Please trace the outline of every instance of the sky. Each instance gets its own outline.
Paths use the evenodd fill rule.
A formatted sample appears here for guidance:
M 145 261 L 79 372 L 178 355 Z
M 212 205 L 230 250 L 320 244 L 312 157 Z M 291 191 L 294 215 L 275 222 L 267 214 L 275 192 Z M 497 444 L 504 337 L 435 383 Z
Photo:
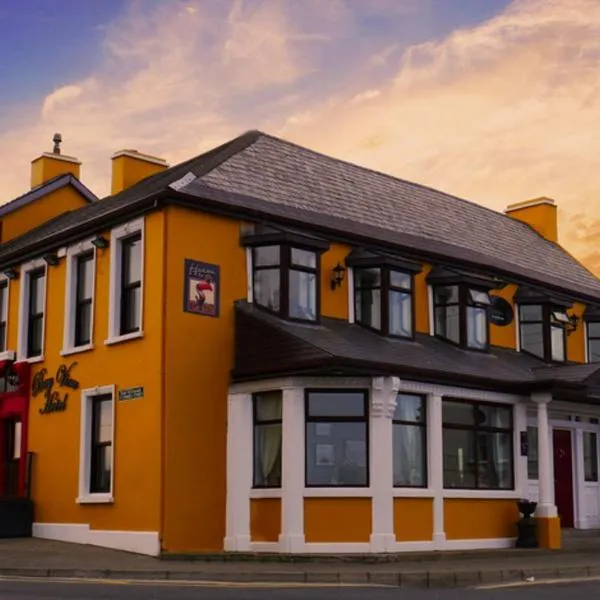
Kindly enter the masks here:
M 51 151 L 54 131 L 63 134 L 63 152 L 82 160 L 82 181 L 100 196 L 109 193 L 110 155 L 128 147 L 165 158 L 171 165 L 191 157 L 251 129 L 259 129 L 331 155 L 439 189 L 501 211 L 509 204 L 547 195 L 559 205 L 559 241 L 587 266 L 600 273 L 600 250 L 595 247 L 600 227 L 600 0 L 101 0 L 0 0 L 0 204 L 28 189 L 30 161 L 44 151 Z

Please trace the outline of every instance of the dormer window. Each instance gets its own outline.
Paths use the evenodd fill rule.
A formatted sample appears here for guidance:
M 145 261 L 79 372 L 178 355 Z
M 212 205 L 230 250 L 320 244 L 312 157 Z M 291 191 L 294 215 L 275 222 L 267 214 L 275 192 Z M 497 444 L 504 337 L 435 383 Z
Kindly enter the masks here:
M 572 322 L 566 310 L 570 303 L 564 300 L 546 295 L 541 292 L 525 288 L 520 290 L 515 299 L 519 304 L 519 333 L 521 350 L 538 357 L 547 362 L 566 362 L 566 344 L 567 332 L 572 327 Z
M 489 327 L 488 312 L 492 302 L 489 291 L 494 288 L 498 287 L 501 282 L 496 278 L 464 271 L 458 268 L 436 267 L 428 274 L 427 281 L 432 286 L 433 294 L 433 315 L 434 335 L 465 348 L 483 351 L 489 349 Z
M 413 281 L 415 273 L 421 270 L 421 265 L 399 258 L 358 249 L 352 252 L 345 263 L 354 269 L 354 311 L 356 323 L 387 336 L 412 339 L 414 335 Z
M 301 321 L 316 322 L 320 316 L 319 302 L 320 294 L 320 254 L 329 247 L 326 242 L 296 233 L 262 228 L 243 238 L 243 243 L 249 245 L 252 258 L 252 282 L 253 300 L 255 304 L 284 318 Z
M 479 289 L 471 288 L 464 284 L 445 286 L 434 286 L 434 319 L 435 335 L 462 346 L 473 349 L 484 350 L 488 348 L 489 343 L 487 310 L 491 304 L 491 300 L 487 291 Z
M 583 316 L 585 322 L 587 343 L 587 362 L 593 363 L 600 362 L 600 306 L 588 306 Z

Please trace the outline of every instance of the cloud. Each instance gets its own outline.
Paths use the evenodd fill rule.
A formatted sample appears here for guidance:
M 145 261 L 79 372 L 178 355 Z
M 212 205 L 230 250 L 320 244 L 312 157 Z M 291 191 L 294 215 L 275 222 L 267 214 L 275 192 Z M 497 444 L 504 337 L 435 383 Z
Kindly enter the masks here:
M 480 202 L 501 211 L 508 203 L 544 195 L 555 197 L 560 207 L 562 241 L 578 256 L 589 258 L 600 271 L 600 255 L 594 253 L 595 236 L 600 230 L 600 170 L 597 165 L 600 146 L 600 3 L 595 0 L 514 0 L 505 11 L 478 25 L 407 47 L 402 39 L 382 35 L 364 24 L 383 19 L 405 25 L 408 19 L 432 20 L 437 0 L 360 0 L 244 0 L 193 0 L 182 2 L 132 2 L 128 13 L 105 28 L 100 64 L 84 78 L 52 92 L 35 106 L 3 108 L 0 119 L 0 196 L 4 201 L 25 190 L 29 161 L 39 152 L 49 149 L 53 132 L 62 132 L 65 152 L 83 159 L 83 180 L 100 194 L 108 191 L 109 155 L 125 146 L 165 157 L 173 164 L 251 128 L 262 128 L 315 149 Z

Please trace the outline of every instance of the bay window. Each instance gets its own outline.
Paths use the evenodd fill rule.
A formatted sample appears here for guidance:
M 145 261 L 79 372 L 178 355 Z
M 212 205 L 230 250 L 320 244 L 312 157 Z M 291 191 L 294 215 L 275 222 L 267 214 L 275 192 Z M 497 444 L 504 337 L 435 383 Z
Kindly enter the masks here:
M 522 350 L 549 362 L 566 362 L 566 337 L 571 321 L 563 307 L 554 307 L 548 304 L 520 304 L 519 309 L 520 345 Z
M 443 433 L 443 457 L 444 487 L 452 489 L 482 489 L 509 490 L 514 489 L 513 454 L 513 422 L 512 407 L 507 406 L 458 400 L 448 400 L 444 399 L 442 405 Z
M 491 304 L 491 299 L 486 290 L 472 288 L 462 284 L 454 285 L 438 285 L 434 287 L 433 299 L 435 335 L 461 346 L 478 350 L 486 350 L 489 345 L 489 335 L 488 308 Z
M 588 357 L 588 362 L 600 362 L 600 318 L 599 320 L 589 321 L 586 322 L 587 331 Z
M 306 487 L 365 487 L 369 486 L 368 417 L 368 392 L 360 390 L 307 390 L 305 402 L 306 422 Z

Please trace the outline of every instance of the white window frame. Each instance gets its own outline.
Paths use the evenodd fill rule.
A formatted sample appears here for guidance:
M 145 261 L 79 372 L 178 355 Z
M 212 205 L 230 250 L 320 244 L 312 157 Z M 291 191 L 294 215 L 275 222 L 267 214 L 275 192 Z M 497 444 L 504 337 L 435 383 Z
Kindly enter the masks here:
M 110 235 L 110 246 L 111 250 L 110 267 L 109 324 L 108 337 L 105 341 L 105 346 L 143 337 L 144 315 L 145 244 L 144 218 L 142 217 L 112 229 Z M 139 232 L 141 236 L 141 259 L 140 282 L 140 329 L 136 332 L 120 335 L 121 307 L 121 278 L 122 268 L 121 261 L 123 240 Z
M 90 240 L 85 240 L 66 249 L 66 273 L 65 306 L 63 341 L 63 347 L 60 353 L 63 356 L 93 349 L 94 329 L 94 317 L 96 293 L 96 249 Z M 92 267 L 92 275 L 93 281 L 91 311 L 90 334 L 90 343 L 80 346 L 75 346 L 75 331 L 76 327 L 75 322 L 76 316 L 75 312 L 77 288 L 77 261 L 80 256 L 91 251 L 93 252 Z
M 5 304 L 3 308 L 3 313 L 0 317 L 6 323 L 5 334 L 5 347 L 3 348 L 0 347 L 0 360 L 8 358 L 7 353 L 13 354 L 8 345 L 9 321 L 9 317 L 10 311 L 9 307 L 10 303 L 11 281 L 9 278 L 2 274 L 0 274 L 0 284 L 6 282 L 6 300 Z M 14 359 L 14 356 L 11 357 Z
M 47 293 L 49 270 L 46 262 L 42 259 L 37 259 L 21 265 L 20 274 L 19 322 L 18 327 L 18 334 L 17 355 L 18 359 L 32 363 L 40 362 L 44 360 L 45 343 L 45 329 L 47 317 Z M 35 357 L 27 357 L 28 322 L 29 318 L 29 305 L 30 277 L 31 271 L 43 268 L 45 273 L 43 291 L 44 296 L 43 300 L 44 314 L 42 329 L 42 351 L 40 355 Z
M 76 502 L 80 504 L 105 504 L 114 502 L 114 484 L 115 446 L 115 427 L 116 405 L 115 385 L 108 385 L 85 389 L 81 390 L 80 446 L 79 469 L 79 483 L 78 496 Z M 111 459 L 111 480 L 109 493 L 90 493 L 91 458 L 92 420 L 92 402 L 94 398 L 101 395 L 112 395 L 112 423 L 111 442 L 112 446 Z

